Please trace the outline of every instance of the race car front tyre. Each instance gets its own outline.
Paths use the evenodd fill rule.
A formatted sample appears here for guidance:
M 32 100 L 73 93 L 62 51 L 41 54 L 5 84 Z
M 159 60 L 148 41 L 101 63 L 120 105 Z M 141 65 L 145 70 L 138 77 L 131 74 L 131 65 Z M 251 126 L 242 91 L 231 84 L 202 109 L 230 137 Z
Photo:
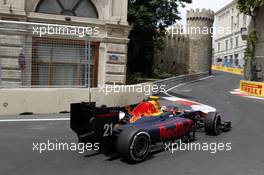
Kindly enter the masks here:
M 118 138 L 116 148 L 117 146 L 117 150 L 120 155 L 120 156 L 129 161 L 134 162 L 140 162 L 146 159 L 150 153 L 151 141 L 150 135 L 145 131 L 141 129 L 135 128 L 128 128 L 121 133 Z
M 215 136 L 220 134 L 221 132 L 221 118 L 219 114 L 214 112 L 210 112 L 212 113 L 208 113 L 207 117 L 206 117 L 204 122 L 205 127 L 205 131 L 207 135 L 211 135 Z

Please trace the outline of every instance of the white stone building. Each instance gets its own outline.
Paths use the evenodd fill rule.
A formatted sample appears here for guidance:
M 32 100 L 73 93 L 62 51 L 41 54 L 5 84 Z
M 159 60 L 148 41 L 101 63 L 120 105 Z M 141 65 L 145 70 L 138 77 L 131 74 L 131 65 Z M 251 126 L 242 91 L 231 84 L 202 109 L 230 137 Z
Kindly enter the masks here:
M 65 86 L 82 86 L 86 71 L 83 64 L 84 52 L 84 39 L 77 36 L 54 35 L 38 37 L 33 35 L 28 26 L 32 23 L 40 23 L 88 27 L 86 26 L 97 27 L 100 32 L 95 36 L 90 36 L 89 41 L 90 39 L 92 47 L 91 62 L 92 68 L 90 73 L 92 86 L 115 83 L 120 84 L 125 84 L 126 80 L 127 49 L 128 37 L 130 29 L 127 20 L 127 8 L 128 4 L 127 0 L 31 0 L 0 0 L 0 85 L 10 87 L 23 85 L 26 86 Z M 25 58 L 25 68 L 21 79 L 21 65 L 19 65 L 19 58 L 21 58 L 21 54 L 23 54 L 22 58 Z M 45 50 L 45 55 L 43 55 L 43 50 Z M 68 81 L 63 80 L 68 79 Z
M 216 32 L 214 43 L 214 49 L 213 64 L 219 65 L 223 65 L 227 67 L 234 67 L 243 68 L 244 64 L 244 54 L 247 44 L 245 40 L 242 40 L 241 33 L 241 28 L 248 28 L 251 20 L 250 17 L 244 14 L 241 14 L 237 8 L 237 1 L 235 0 L 229 4 L 224 7 L 215 13 L 215 34 Z

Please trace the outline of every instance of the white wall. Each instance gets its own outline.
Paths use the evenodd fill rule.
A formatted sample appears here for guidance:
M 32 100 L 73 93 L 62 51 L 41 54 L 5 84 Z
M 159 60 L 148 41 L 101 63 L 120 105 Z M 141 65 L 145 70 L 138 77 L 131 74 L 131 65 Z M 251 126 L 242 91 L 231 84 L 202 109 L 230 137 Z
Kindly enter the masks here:
M 43 114 L 58 113 L 64 111 L 70 111 L 70 103 L 89 102 L 89 90 L 84 88 L 64 89 L 55 89 L 49 88 L 45 89 L 21 88 L 19 89 L 0 89 L 0 115 L 16 115 L 27 112 L 31 112 L 35 114 Z M 135 104 L 148 97 L 144 93 L 132 92 L 115 93 L 113 92 L 106 95 L 105 92 L 101 92 L 99 88 L 92 88 L 91 91 L 91 101 L 95 101 L 98 105 L 117 106 L 123 106 L 131 104 Z M 146 85 L 152 85 L 150 84 L 143 84 Z

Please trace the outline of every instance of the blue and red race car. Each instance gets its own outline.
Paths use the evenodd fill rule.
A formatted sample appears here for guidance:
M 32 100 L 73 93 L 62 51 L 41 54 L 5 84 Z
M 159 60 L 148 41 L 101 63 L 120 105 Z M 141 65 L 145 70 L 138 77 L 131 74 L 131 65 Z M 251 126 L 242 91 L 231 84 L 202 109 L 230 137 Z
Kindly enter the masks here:
M 188 142 L 195 140 L 195 135 L 196 131 L 203 128 L 208 135 L 218 135 L 223 131 L 227 131 L 231 129 L 231 122 L 226 122 L 222 121 L 220 116 L 215 110 L 209 108 L 205 105 L 189 101 L 178 99 L 178 103 L 185 105 L 193 106 L 196 110 L 179 110 L 177 105 L 162 107 L 160 105 L 159 98 L 154 96 L 149 98 L 149 99 L 138 104 L 124 107 L 108 107 L 104 106 L 100 107 L 96 107 L 96 103 L 77 103 L 71 105 L 71 127 L 78 137 L 80 143 L 100 143 L 100 150 L 106 153 L 113 152 L 117 153 L 122 157 L 130 161 L 139 162 L 146 159 L 151 152 L 152 146 L 158 143 L 174 142 L 175 141 L 181 139 Z M 176 100 L 174 99 L 165 99 L 168 100 Z

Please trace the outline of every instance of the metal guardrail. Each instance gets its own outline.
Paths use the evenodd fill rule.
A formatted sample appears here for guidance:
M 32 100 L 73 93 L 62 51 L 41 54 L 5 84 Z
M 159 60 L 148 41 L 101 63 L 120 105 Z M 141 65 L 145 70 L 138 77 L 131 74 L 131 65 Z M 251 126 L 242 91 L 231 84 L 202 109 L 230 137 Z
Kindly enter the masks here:
M 188 75 L 184 75 L 173 77 L 166 79 L 157 81 L 153 83 L 153 84 L 158 86 L 159 88 L 159 92 L 161 92 L 161 87 L 164 86 L 165 90 L 167 90 L 175 86 L 180 85 L 180 84 L 189 82 L 194 81 L 199 79 L 204 78 L 209 76 L 209 74 L 208 72 L 204 72 L 202 73 L 192 74 Z

